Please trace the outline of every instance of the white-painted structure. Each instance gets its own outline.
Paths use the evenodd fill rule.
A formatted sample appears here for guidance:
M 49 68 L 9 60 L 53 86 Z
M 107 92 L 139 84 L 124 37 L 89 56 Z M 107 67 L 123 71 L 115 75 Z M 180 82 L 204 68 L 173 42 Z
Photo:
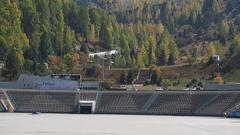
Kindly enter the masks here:
M 63 90 L 75 90 L 79 88 L 79 82 L 77 81 L 67 80 L 59 79 L 44 77 L 29 75 L 28 75 L 22 74 L 24 75 L 20 75 L 19 79 L 17 81 L 7 82 L 0 82 L 0 88 L 4 88 L 19 89 L 37 89 L 48 90 L 52 89 Z
M 218 55 L 213 55 L 212 58 L 214 61 L 219 62 L 220 60 L 220 56 Z
M 31 89 L 50 90 L 75 90 L 79 89 L 84 90 L 99 90 L 100 85 L 99 82 L 82 82 L 74 80 L 67 79 L 65 78 L 61 79 L 57 78 L 52 78 L 48 76 L 44 77 L 31 75 L 22 74 L 17 81 L 4 82 L 0 82 L 0 88 L 11 89 Z
M 5 65 L 5 62 L 4 61 L 0 61 L 0 69 L 3 69 Z
M 90 107 L 91 107 L 91 113 L 94 113 L 95 111 L 96 105 L 96 101 L 84 101 L 80 100 L 78 106 L 79 104 L 78 109 L 78 113 L 82 112 L 81 111 L 81 107 L 85 106 Z
M 93 58 L 97 56 L 100 57 L 110 56 L 118 54 L 120 52 L 117 50 L 113 50 L 109 51 L 102 52 L 94 53 L 89 53 L 89 58 Z

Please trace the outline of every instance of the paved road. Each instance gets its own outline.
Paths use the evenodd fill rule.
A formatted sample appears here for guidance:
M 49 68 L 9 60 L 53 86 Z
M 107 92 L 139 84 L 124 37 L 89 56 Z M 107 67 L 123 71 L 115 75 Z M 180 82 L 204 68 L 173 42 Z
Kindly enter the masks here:
M 240 131 L 240 119 L 232 119 L 205 117 L 184 117 L 162 116 L 122 115 L 84 115 L 62 114 L 42 114 L 38 115 L 24 114 L 14 114 L 0 113 L 0 135 L 239 135 Z

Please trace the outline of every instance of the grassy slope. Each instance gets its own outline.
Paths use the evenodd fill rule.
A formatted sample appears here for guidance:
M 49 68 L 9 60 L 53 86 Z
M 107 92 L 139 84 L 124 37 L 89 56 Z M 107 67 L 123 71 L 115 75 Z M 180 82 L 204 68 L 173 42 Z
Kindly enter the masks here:
M 197 64 L 193 65 L 186 65 L 178 67 L 178 66 L 170 68 L 163 68 L 161 69 L 162 73 L 162 77 L 164 78 L 173 79 L 199 79 L 206 78 L 208 74 L 208 71 L 203 70 L 201 65 Z

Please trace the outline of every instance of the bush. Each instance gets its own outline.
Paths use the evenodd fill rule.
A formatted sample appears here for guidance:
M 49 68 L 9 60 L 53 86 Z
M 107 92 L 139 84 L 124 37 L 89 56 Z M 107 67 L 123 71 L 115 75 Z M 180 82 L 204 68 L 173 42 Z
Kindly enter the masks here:
M 113 81 L 115 80 L 105 80 L 103 84 L 102 85 L 104 90 L 110 90 L 112 88 L 110 87 L 114 85 L 113 84 L 117 83 Z
M 218 76 L 214 78 L 213 82 L 217 84 L 223 84 L 224 82 L 223 78 L 219 75 L 216 75 Z
M 186 86 L 187 88 L 191 87 L 195 88 L 198 87 L 202 88 L 203 87 L 203 83 L 202 82 L 195 79 L 192 79 Z
M 164 79 L 162 82 L 163 87 L 167 88 L 171 86 L 172 84 L 171 80 L 167 79 Z

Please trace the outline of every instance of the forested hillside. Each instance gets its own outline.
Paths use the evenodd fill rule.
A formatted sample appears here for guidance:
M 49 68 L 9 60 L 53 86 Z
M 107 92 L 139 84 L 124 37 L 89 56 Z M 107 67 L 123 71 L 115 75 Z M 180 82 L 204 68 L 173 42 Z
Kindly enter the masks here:
M 6 61 L 6 67 L 2 74 L 9 78 L 14 78 L 16 74 L 10 73 L 29 72 L 37 74 L 43 73 L 47 70 L 51 72 L 67 72 L 75 69 L 79 71 L 81 67 L 86 67 L 88 53 L 115 49 L 119 50 L 122 54 L 111 58 L 114 62 L 113 67 L 148 67 L 153 64 L 158 65 L 169 65 L 200 62 L 206 62 L 213 54 L 217 54 L 224 58 L 231 58 L 239 54 L 240 48 L 240 0 L 0 0 L 0 61 Z M 46 69 L 46 64 L 49 64 L 50 69 Z

